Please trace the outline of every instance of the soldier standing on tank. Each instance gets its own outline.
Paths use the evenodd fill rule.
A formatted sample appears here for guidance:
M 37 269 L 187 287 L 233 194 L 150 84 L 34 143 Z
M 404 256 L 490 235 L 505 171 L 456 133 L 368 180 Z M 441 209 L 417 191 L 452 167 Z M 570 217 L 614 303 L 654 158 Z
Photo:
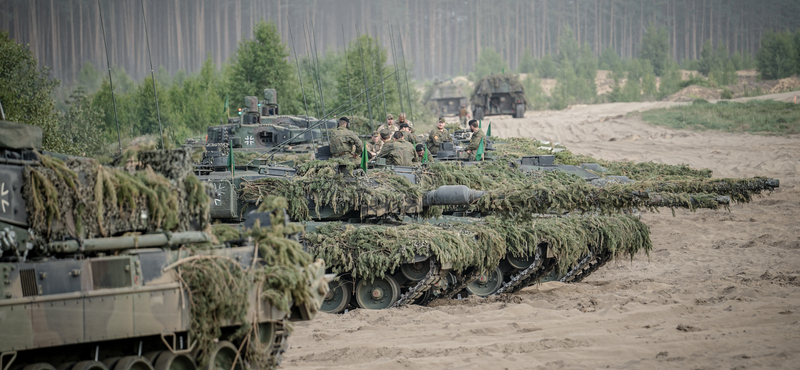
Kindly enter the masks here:
M 470 130 L 472 131 L 472 136 L 469 144 L 466 149 L 467 149 L 467 153 L 471 155 L 475 153 L 479 147 L 482 139 L 485 137 L 485 133 L 479 128 L 479 124 L 477 120 L 473 119 L 469 123 Z
M 356 134 L 349 130 L 349 119 L 346 117 L 341 117 L 338 123 L 338 127 L 330 132 L 330 150 L 333 157 L 343 157 L 343 158 L 355 161 L 359 159 L 363 150 L 363 143 Z
M 435 128 L 429 133 L 427 143 L 428 141 L 428 149 L 431 154 L 437 154 L 439 149 L 439 144 L 443 142 L 452 142 L 452 139 L 448 131 L 445 127 L 445 119 L 442 117 L 440 117 L 437 124 L 437 127 Z
M 400 125 L 400 129 L 399 131 L 403 133 L 403 136 L 405 140 L 415 146 L 416 144 L 416 136 L 412 134 L 412 132 L 411 128 L 408 124 L 404 123 Z
M 459 117 L 460 125 L 462 128 L 466 128 L 467 126 L 468 111 L 467 111 L 466 107 L 467 106 L 462 104 L 459 113 Z
M 396 131 L 399 130 L 399 125 L 394 122 L 394 119 L 392 114 L 388 114 L 387 117 L 387 121 L 386 123 L 379 126 L 377 130 L 379 132 L 385 129 L 390 131 L 392 134 Z
M 411 166 L 416 154 L 414 146 L 403 138 L 402 132 L 398 131 L 393 134 L 394 141 L 389 144 L 384 146 L 382 150 L 378 155 L 378 158 L 386 158 L 386 163 L 389 165 L 406 166 Z

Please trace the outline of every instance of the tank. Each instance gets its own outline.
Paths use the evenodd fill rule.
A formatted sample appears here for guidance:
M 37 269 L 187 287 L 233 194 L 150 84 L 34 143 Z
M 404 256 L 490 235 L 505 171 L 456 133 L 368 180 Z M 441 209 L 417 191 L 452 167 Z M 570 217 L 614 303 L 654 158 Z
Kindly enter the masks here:
M 296 168 L 263 166 L 256 172 L 219 173 L 203 178 L 221 190 L 212 207 L 212 216 L 231 222 L 239 221 L 267 195 L 281 195 L 290 199 L 289 216 L 307 223 L 306 247 L 313 255 L 326 261 L 337 279 L 322 306 L 324 312 L 341 312 L 349 306 L 380 309 L 411 303 L 424 303 L 431 299 L 470 294 L 491 295 L 520 289 L 553 272 L 569 280 L 581 279 L 612 257 L 625 253 L 633 254 L 649 248 L 648 228 L 631 215 L 636 209 L 679 208 L 724 208 L 732 201 L 748 201 L 736 195 L 756 193 L 777 187 L 777 180 L 763 178 L 706 180 L 700 179 L 634 182 L 624 176 L 605 176 L 598 165 L 556 165 L 553 156 L 539 155 L 510 160 L 470 162 L 458 161 L 433 162 L 419 167 L 373 165 L 366 175 L 352 163 L 339 160 L 313 161 Z M 603 245 L 592 240 L 624 240 L 625 251 L 615 244 Z M 575 240 L 569 235 L 592 235 L 598 239 Z
M 456 82 L 451 79 L 444 81 L 435 81 L 433 86 L 431 95 L 429 99 L 435 105 L 435 114 L 440 117 L 447 116 L 458 116 L 461 108 L 467 106 L 467 95 L 470 87 L 468 81 L 460 81 Z
M 50 370 L 115 369 L 195 369 L 201 366 L 275 368 L 287 346 L 288 322 L 313 319 L 327 291 L 324 262 L 312 260 L 299 243 L 298 226 L 286 222 L 285 204 L 271 199 L 259 212 L 251 213 L 251 227 L 237 239 L 221 245 L 211 232 L 207 189 L 192 173 L 189 150 L 142 152 L 127 162 L 128 169 L 102 166 L 94 160 L 41 152 L 42 131 L 36 127 L 0 120 L 0 268 L 4 281 L 0 286 L 0 364 L 3 369 Z
M 275 89 L 264 89 L 264 101 L 254 96 L 244 97 L 244 106 L 238 109 L 237 117 L 229 118 L 225 124 L 208 127 L 202 160 L 196 166 L 198 173 L 207 173 L 229 167 L 229 152 L 232 147 L 234 154 L 234 163 L 241 165 L 256 163 L 262 164 L 286 161 L 301 163 L 312 159 L 316 147 L 322 144 L 327 129 L 335 128 L 336 122 L 332 120 L 319 120 L 313 117 L 281 115 Z
M 511 115 L 515 118 L 523 118 L 526 108 L 527 103 L 524 88 L 520 82 L 518 76 L 513 74 L 495 74 L 484 77 L 475 84 L 470 99 L 474 118 L 480 120 L 487 116 L 504 115 Z

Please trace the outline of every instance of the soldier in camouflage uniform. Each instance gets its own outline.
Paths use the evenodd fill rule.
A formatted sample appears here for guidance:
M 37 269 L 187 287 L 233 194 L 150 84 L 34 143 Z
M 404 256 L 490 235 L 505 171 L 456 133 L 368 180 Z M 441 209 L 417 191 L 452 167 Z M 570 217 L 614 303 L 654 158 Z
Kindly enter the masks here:
M 472 136 L 469 144 L 466 149 L 467 149 L 467 153 L 471 155 L 475 153 L 479 147 L 481 140 L 485 137 L 485 133 L 479 128 L 478 120 L 472 119 L 469 123 L 470 130 L 472 131 Z
M 452 139 L 448 131 L 445 127 L 445 121 L 443 117 L 440 117 L 436 128 L 429 133 L 427 142 L 429 151 L 432 154 L 437 154 L 439 149 L 439 144 L 443 142 L 452 142 Z
M 363 150 L 363 144 L 357 135 L 348 129 L 349 123 L 349 119 L 346 117 L 340 117 L 338 128 L 330 132 L 330 150 L 333 157 L 337 158 L 341 157 L 355 161 L 359 159 Z
M 404 113 L 400 113 L 399 116 L 398 121 L 398 125 L 407 124 L 411 128 L 411 132 L 413 133 L 413 129 L 414 127 L 412 122 L 406 118 L 406 114 Z
M 378 156 L 378 158 L 386 158 L 386 162 L 388 165 L 411 166 L 416 154 L 414 146 L 403 138 L 403 133 L 399 131 L 394 133 L 394 141 L 384 146 L 381 152 Z
M 371 157 L 376 156 L 381 150 L 384 144 L 384 140 L 383 142 L 380 135 L 378 131 L 373 132 L 371 141 L 367 145 L 367 149 Z
M 396 131 L 399 130 L 399 125 L 394 122 L 394 119 L 392 114 L 388 114 L 387 117 L 387 121 L 386 123 L 379 126 L 377 130 L 379 132 L 385 129 L 390 131 L 392 134 Z
M 417 144 L 415 148 L 416 152 L 416 156 L 415 157 L 412 161 L 414 163 L 421 163 L 424 155 L 424 151 L 425 149 L 424 144 Z
M 400 129 L 399 131 L 403 133 L 403 139 L 415 146 L 416 144 L 416 136 L 412 134 L 411 127 L 407 124 L 403 123 L 405 124 L 400 124 Z

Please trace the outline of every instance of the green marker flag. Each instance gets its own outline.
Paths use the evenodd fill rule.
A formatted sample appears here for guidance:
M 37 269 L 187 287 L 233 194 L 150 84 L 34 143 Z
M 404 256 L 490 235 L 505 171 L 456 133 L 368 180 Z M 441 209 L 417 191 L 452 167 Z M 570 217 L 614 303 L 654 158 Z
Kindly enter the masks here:
M 479 129 L 483 128 L 482 127 L 482 120 L 479 120 Z
M 228 164 L 230 167 L 231 172 L 233 178 L 235 169 L 234 156 L 232 142 L 232 140 L 231 139 L 229 150 Z
M 488 125 L 486 135 L 488 137 L 492 136 L 491 135 L 491 121 Z
M 421 163 L 424 163 L 423 164 L 428 162 L 428 151 L 427 146 L 424 146 L 424 153 L 422 158 Z
M 229 98 L 227 94 L 226 93 L 226 97 L 223 108 L 223 113 L 226 113 L 229 117 Z
M 361 167 L 365 173 L 366 175 L 367 171 L 368 153 L 366 143 L 364 143 L 361 158 Z
M 483 155 L 485 150 L 484 147 L 484 143 L 485 137 L 480 139 L 482 140 L 481 141 L 477 150 L 475 160 L 478 161 L 482 160 Z

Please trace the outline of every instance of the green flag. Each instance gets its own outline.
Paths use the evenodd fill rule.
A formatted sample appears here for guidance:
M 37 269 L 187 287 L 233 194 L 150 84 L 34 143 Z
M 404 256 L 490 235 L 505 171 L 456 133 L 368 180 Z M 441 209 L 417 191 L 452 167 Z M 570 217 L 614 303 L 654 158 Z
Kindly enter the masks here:
M 367 171 L 368 153 L 366 143 L 363 143 L 363 148 L 361 158 L 361 167 L 365 173 L 366 175 Z
M 482 120 L 479 120 L 479 129 L 483 128 L 482 127 Z
M 234 159 L 234 155 L 233 151 L 232 140 L 231 139 L 230 144 L 229 151 L 228 164 L 230 167 L 231 172 L 232 174 L 232 178 L 234 175 L 235 166 Z
M 223 108 L 223 113 L 226 113 L 229 117 L 229 98 L 227 94 L 226 93 L 226 97 Z
M 486 135 L 488 137 L 492 136 L 491 135 L 491 121 L 488 125 Z
M 480 139 L 482 140 L 481 141 L 477 150 L 475 160 L 478 161 L 482 160 L 482 156 L 483 156 L 485 150 L 484 147 L 484 143 L 485 137 Z
M 428 159 L 428 151 L 427 146 L 424 146 L 424 151 L 423 156 L 421 162 L 422 163 L 427 163 Z

